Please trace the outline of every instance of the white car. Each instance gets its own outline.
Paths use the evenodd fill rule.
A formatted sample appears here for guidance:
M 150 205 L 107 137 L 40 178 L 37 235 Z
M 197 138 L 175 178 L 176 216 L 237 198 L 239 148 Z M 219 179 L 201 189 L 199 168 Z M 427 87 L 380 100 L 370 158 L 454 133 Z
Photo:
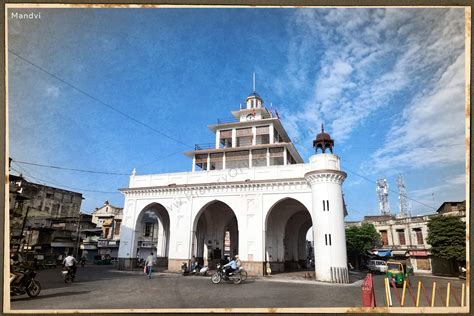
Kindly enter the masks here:
M 371 272 L 380 273 L 385 273 L 387 270 L 387 265 L 385 261 L 381 260 L 370 260 L 368 263 L 368 268 Z

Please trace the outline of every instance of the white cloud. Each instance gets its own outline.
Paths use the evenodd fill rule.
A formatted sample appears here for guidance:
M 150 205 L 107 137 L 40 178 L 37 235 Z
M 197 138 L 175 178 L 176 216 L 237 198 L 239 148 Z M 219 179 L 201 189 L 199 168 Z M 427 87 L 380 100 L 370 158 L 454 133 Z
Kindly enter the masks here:
M 48 97 L 55 98 L 59 97 L 60 93 L 60 89 L 58 87 L 54 86 L 48 86 L 50 87 L 46 87 L 45 91 L 45 95 Z
M 334 9 L 318 10 L 300 9 L 288 27 L 288 32 L 296 34 L 289 45 L 288 64 L 282 76 L 275 79 L 278 93 L 282 95 L 293 92 L 308 95 L 299 109 L 286 109 L 285 124 L 293 138 L 303 138 L 300 132 L 324 122 L 327 129 L 338 143 L 344 143 L 350 139 L 354 130 L 358 128 L 376 111 L 381 111 L 390 104 L 398 102 L 398 96 L 419 85 L 421 91 L 410 104 L 397 103 L 401 109 L 406 107 L 401 119 L 392 126 L 387 136 L 384 147 L 373 156 L 377 170 L 415 163 L 414 167 L 440 162 L 458 162 L 465 156 L 460 153 L 464 147 L 452 148 L 446 152 L 431 148 L 417 148 L 417 143 L 430 144 L 437 139 L 443 138 L 442 143 L 452 143 L 463 131 L 462 123 L 454 126 L 448 122 L 457 122 L 464 103 L 460 98 L 464 97 L 463 84 L 464 16 L 462 10 L 446 9 L 415 10 L 411 9 Z
M 446 70 L 433 88 L 427 91 L 420 93 L 404 111 L 400 120 L 394 124 L 387 135 L 384 147 L 375 152 L 369 164 L 373 172 L 402 167 L 416 168 L 421 167 L 431 167 L 449 163 L 461 163 L 465 161 L 464 133 L 465 133 L 464 118 L 465 101 L 464 96 L 464 54 L 461 54 Z

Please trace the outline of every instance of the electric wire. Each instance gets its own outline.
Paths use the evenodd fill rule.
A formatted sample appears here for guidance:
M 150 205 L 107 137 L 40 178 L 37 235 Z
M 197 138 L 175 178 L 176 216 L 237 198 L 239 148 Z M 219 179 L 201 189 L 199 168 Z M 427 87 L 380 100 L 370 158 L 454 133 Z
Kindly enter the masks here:
M 89 170 L 72 168 L 62 167 L 58 166 L 41 164 L 37 163 L 22 161 L 17 160 L 13 160 L 11 161 L 19 164 L 23 164 L 36 166 L 48 168 L 64 170 L 81 172 L 86 173 L 98 174 L 113 175 L 118 175 L 123 176 L 123 175 L 127 176 L 131 174 L 129 173 L 125 173 L 111 172 L 101 171 Z
M 12 167 L 9 168 L 20 174 L 27 180 L 28 177 L 41 183 L 49 183 L 53 185 L 58 185 L 56 186 L 67 188 L 71 190 L 75 190 L 87 192 L 91 193 L 112 194 L 121 194 L 120 192 L 116 191 L 109 191 L 91 190 L 80 188 L 73 187 L 52 181 L 39 178 L 32 175 L 24 169 L 23 168 L 21 172 Z
M 346 167 L 343 169 L 346 170 L 351 173 L 371 183 L 376 185 L 377 183 L 377 182 L 369 178 L 359 174 L 356 172 L 351 170 Z M 406 198 L 412 201 L 429 208 L 435 210 L 436 210 L 436 208 L 432 206 L 422 202 L 410 197 L 407 195 L 405 195 Z M 393 190 L 389 188 L 388 190 L 393 193 L 398 194 L 398 192 Z M 343 161 L 348 162 L 350 162 L 344 159 L 341 159 Z
M 186 147 L 190 147 L 190 145 L 183 142 L 178 139 L 168 135 L 145 123 L 133 117 L 111 105 L 103 101 L 80 88 L 51 72 L 22 56 L 10 49 L 7 49 L 10 53 L 28 64 L 52 77 L 73 89 L 102 105 L 117 113 L 141 126 L 145 127 L 166 138 Z

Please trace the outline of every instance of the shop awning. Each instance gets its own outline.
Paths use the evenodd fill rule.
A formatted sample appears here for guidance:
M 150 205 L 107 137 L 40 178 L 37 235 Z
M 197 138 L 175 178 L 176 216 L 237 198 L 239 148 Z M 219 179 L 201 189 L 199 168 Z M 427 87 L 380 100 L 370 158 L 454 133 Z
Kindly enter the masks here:
M 391 250 L 380 250 L 376 252 L 377 256 L 382 257 L 391 257 L 392 255 Z

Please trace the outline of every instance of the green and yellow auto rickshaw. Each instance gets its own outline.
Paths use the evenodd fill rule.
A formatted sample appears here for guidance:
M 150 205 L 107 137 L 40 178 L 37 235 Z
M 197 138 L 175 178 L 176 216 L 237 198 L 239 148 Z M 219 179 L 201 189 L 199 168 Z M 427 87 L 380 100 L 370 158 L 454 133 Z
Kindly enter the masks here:
M 409 265 L 407 268 L 406 264 L 396 261 L 388 261 L 387 264 L 387 270 L 386 275 L 390 282 L 393 280 L 397 287 L 398 286 L 403 286 L 403 282 L 407 279 L 409 275 L 413 272 L 411 267 Z

